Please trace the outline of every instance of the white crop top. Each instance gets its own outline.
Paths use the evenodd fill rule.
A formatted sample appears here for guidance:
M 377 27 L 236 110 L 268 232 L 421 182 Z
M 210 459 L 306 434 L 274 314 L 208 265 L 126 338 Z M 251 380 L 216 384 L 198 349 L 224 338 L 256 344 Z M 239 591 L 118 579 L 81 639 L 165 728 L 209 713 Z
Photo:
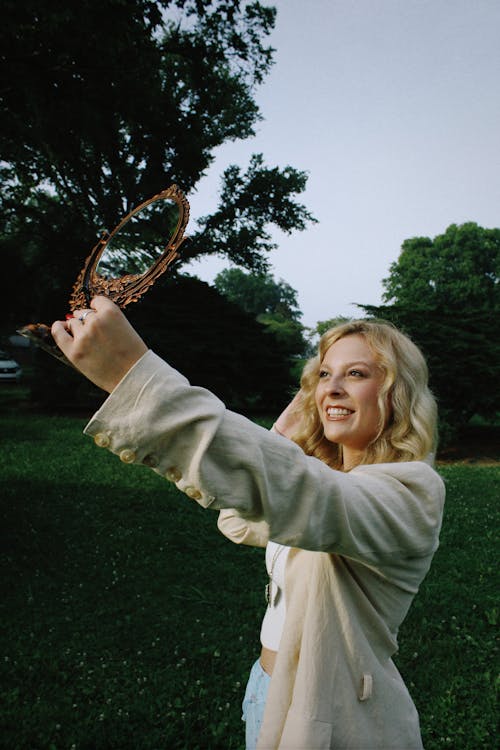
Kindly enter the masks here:
M 266 565 L 269 581 L 266 590 L 266 597 L 268 604 L 262 624 L 260 637 L 262 646 L 274 651 L 278 651 L 286 614 L 285 583 L 285 572 L 286 562 L 290 548 L 269 540 L 266 549 Z

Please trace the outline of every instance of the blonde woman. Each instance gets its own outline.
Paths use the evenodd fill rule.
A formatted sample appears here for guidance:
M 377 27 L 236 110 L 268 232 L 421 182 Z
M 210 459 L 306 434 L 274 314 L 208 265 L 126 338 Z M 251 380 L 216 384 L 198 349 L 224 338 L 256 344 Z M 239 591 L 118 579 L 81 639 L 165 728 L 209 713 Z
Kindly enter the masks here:
M 417 711 L 391 658 L 397 649 L 397 633 L 437 548 L 444 501 L 443 483 L 430 464 L 436 433 L 436 407 L 427 385 L 427 368 L 420 352 L 409 339 L 388 324 L 360 320 L 332 329 L 322 337 L 318 355 L 305 368 L 300 392 L 270 433 L 228 410 L 211 392 L 190 386 L 184 377 L 152 353 L 109 299 L 97 297 L 89 310 L 75 313 L 75 319 L 54 323 L 53 335 L 63 352 L 94 382 L 112 393 L 85 429 L 99 445 L 116 453 L 126 463 L 142 463 L 155 469 L 202 506 L 220 510 L 218 527 L 235 542 L 265 546 L 269 581 L 266 591 L 267 604 L 261 630 L 262 652 L 251 671 L 244 702 L 248 748 L 291 750 L 406 750 L 422 748 Z

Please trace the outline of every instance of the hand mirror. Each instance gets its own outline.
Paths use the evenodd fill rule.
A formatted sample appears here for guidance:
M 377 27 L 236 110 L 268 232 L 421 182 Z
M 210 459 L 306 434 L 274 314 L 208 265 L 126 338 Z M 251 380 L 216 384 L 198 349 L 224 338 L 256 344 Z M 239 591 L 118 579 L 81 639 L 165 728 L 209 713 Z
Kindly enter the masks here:
M 179 255 L 178 250 L 185 238 L 184 234 L 189 218 L 189 203 L 179 188 L 175 184 L 145 201 L 128 213 L 110 233 L 105 232 L 91 251 L 74 285 L 69 301 L 70 310 L 89 307 L 91 299 L 97 295 L 106 295 L 122 309 L 129 304 L 138 300 Z M 27 324 L 17 331 L 38 346 L 65 363 L 70 364 L 56 344 L 47 325 L 41 323 Z M 159 238 L 171 237 L 165 246 Z

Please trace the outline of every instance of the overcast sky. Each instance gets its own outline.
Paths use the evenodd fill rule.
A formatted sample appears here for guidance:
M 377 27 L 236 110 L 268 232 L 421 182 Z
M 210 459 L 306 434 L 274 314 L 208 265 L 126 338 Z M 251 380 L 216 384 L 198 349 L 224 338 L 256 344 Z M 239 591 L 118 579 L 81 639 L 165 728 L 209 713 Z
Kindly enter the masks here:
M 287 281 L 297 292 L 305 326 L 339 315 L 360 315 L 353 303 L 380 304 L 383 282 L 406 237 L 441 235 L 451 223 L 474 221 L 485 227 L 500 227 L 500 0 L 275 0 L 278 21 L 270 42 L 276 49 L 275 65 L 256 96 L 264 118 L 254 139 L 220 147 L 215 164 L 190 200 L 194 219 L 216 208 L 220 173 L 232 162 L 246 169 L 251 153 L 262 152 L 268 166 L 289 164 L 309 173 L 307 189 L 300 198 L 320 223 L 294 235 L 274 234 L 279 246 L 270 256 L 274 277 Z M 208 258 L 185 269 L 208 282 L 229 263 Z

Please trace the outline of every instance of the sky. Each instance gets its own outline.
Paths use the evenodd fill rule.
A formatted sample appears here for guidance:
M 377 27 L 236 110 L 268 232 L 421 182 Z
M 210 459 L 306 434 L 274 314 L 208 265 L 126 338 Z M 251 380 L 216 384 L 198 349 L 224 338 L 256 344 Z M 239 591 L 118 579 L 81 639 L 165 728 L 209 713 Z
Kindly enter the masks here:
M 449 225 L 473 221 L 486 228 L 500 227 L 500 0 L 275 0 L 278 21 L 269 43 L 276 49 L 274 66 L 255 96 L 263 117 L 254 139 L 221 145 L 212 166 L 190 199 L 193 220 L 215 209 L 222 171 L 231 163 L 246 169 L 252 153 L 263 153 L 267 166 L 292 166 L 309 173 L 307 188 L 299 197 L 319 222 L 291 235 L 272 231 L 277 247 L 269 256 L 272 275 L 295 288 L 306 327 L 342 314 L 352 318 L 363 314 L 354 304 L 381 304 L 383 283 L 406 238 L 441 235 Z M 185 267 L 187 271 L 210 283 L 219 271 L 230 266 L 227 260 L 208 258 Z

